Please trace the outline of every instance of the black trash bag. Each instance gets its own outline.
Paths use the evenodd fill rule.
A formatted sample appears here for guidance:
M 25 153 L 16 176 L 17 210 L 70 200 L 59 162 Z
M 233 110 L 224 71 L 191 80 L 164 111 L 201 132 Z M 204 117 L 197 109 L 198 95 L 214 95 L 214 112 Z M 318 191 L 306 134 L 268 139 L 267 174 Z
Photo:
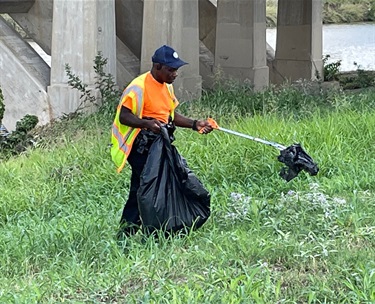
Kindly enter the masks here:
M 288 182 L 297 176 L 299 172 L 303 170 L 307 172 L 312 176 L 317 175 L 319 169 L 317 164 L 313 160 L 302 148 L 299 144 L 294 144 L 279 152 L 278 160 L 288 166 L 281 169 L 280 176 Z
M 210 215 L 210 195 L 196 176 L 188 167 L 186 161 L 178 152 L 175 146 L 172 145 L 170 136 L 166 127 L 162 127 L 161 132 L 154 141 L 150 148 L 148 158 L 141 176 L 140 187 L 137 194 L 138 200 L 138 205 L 143 227 L 146 233 L 151 233 L 156 230 L 162 230 L 166 232 L 175 232 L 185 229 L 186 232 L 192 228 L 199 228 L 206 222 Z

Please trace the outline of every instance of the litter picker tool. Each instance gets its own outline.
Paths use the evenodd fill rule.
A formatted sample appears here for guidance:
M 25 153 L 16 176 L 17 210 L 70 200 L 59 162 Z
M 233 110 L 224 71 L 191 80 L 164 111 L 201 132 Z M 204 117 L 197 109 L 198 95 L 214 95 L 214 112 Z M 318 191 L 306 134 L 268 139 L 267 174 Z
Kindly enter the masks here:
M 319 169 L 317 164 L 313 160 L 303 149 L 300 144 L 294 144 L 287 147 L 278 143 L 273 142 L 241 133 L 231 130 L 220 127 L 214 119 L 208 118 L 207 120 L 214 129 L 245 138 L 264 144 L 271 146 L 279 150 L 281 154 L 277 157 L 279 161 L 287 166 L 282 168 L 279 175 L 288 182 L 297 176 L 299 172 L 303 170 L 307 172 L 312 176 L 317 175 Z

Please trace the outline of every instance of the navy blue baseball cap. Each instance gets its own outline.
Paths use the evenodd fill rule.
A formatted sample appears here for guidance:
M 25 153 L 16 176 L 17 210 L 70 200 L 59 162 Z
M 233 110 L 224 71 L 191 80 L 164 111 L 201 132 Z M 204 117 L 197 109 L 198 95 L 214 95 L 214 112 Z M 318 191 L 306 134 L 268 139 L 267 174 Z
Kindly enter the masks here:
M 152 62 L 155 63 L 159 63 L 167 66 L 173 68 L 177 69 L 184 65 L 189 64 L 180 59 L 178 54 L 174 49 L 169 46 L 165 45 L 163 45 L 163 46 L 157 49 L 152 57 Z

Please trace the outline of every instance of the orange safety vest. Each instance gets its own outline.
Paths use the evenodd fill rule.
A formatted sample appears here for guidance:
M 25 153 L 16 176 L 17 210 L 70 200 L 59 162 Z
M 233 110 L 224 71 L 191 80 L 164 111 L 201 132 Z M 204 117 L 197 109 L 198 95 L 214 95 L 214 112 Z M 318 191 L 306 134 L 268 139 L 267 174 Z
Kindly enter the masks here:
M 135 128 L 121 124 L 119 119 L 122 106 L 122 102 L 126 97 L 130 97 L 132 101 L 132 113 L 142 119 L 142 115 L 144 103 L 144 93 L 145 89 L 144 84 L 146 77 L 149 72 L 147 72 L 134 79 L 127 87 L 122 94 L 116 113 L 112 128 L 111 147 L 111 157 L 117 168 L 117 172 L 120 173 L 125 166 L 127 158 L 129 155 L 134 141 L 141 129 L 139 128 Z M 173 88 L 172 84 L 166 84 L 171 97 L 172 109 L 170 114 L 173 121 L 174 117 L 174 101 L 175 103 Z

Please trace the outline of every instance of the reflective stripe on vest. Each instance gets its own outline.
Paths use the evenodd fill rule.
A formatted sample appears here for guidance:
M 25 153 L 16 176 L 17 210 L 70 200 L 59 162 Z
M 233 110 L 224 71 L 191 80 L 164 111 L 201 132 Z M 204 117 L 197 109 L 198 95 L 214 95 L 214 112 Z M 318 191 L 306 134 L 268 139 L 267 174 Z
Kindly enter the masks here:
M 147 74 L 143 74 L 134 80 L 124 91 L 119 104 L 117 108 L 116 115 L 113 123 L 112 132 L 112 136 L 111 140 L 112 144 L 111 152 L 111 156 L 117 168 L 118 174 L 123 169 L 126 163 L 127 158 L 130 153 L 132 145 L 136 137 L 141 130 L 138 128 L 134 128 L 121 124 L 119 119 L 124 97 L 130 97 L 132 101 L 132 113 L 138 117 L 142 119 L 143 104 L 144 80 Z
M 127 154 L 129 149 L 129 145 L 127 141 L 131 136 L 134 129 L 130 127 L 126 128 L 122 128 L 122 132 L 120 131 L 121 125 L 114 123 L 113 126 L 113 134 L 116 139 L 118 143 L 118 147 L 122 152 Z M 133 114 L 140 118 L 142 117 L 141 112 L 143 100 L 143 91 L 140 87 L 136 86 L 132 86 L 127 88 L 123 94 L 123 97 L 131 92 L 135 92 L 136 98 L 132 98 L 133 105 L 132 106 L 133 110 Z M 120 112 L 122 105 L 119 105 L 118 113 Z
M 168 91 L 171 97 L 171 102 L 172 100 L 171 107 L 172 109 L 170 115 L 173 121 L 174 119 L 174 115 L 175 101 L 173 85 L 171 84 L 167 84 Z

